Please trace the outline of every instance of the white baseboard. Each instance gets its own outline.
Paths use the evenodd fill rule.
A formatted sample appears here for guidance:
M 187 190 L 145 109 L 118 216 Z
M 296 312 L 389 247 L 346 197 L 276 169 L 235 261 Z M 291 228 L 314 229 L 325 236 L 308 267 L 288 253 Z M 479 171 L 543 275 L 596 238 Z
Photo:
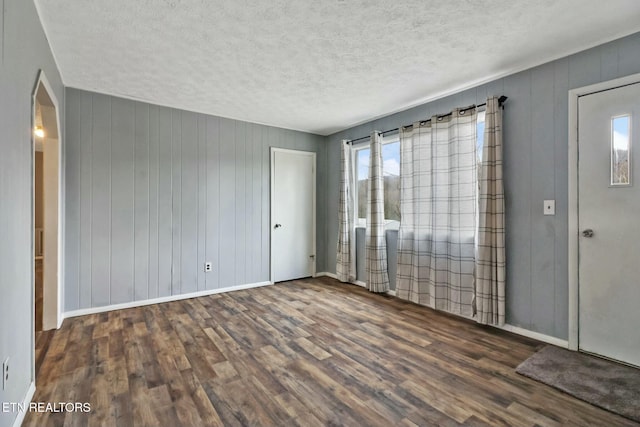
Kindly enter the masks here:
M 325 272 L 319 272 L 314 275 L 314 277 L 320 277 L 324 276 L 333 278 L 337 280 L 337 275 L 333 273 Z M 353 281 L 349 283 L 351 283 L 358 286 L 365 287 L 366 289 L 366 283 L 362 281 L 356 280 Z M 394 290 L 390 290 L 385 293 L 392 296 L 396 296 L 396 291 Z
M 335 273 L 325 272 L 318 272 L 320 273 L 316 273 L 313 277 L 329 277 L 334 279 L 339 280 L 336 274 Z M 362 281 L 354 280 L 350 282 L 342 282 L 345 283 L 350 283 L 358 286 L 365 287 L 366 287 L 366 283 Z
M 35 383 L 31 382 L 26 394 L 22 403 L 22 408 L 29 408 L 30 403 L 31 403 L 36 390 Z M 22 411 L 20 409 L 17 413 L 17 416 L 13 423 L 13 427 L 20 427 L 26 415 L 26 411 Z
M 191 293 L 175 295 L 144 300 L 91 308 L 82 309 L 66 312 L 64 314 L 64 318 L 68 318 L 117 310 L 144 306 L 193 298 L 223 293 L 272 285 L 273 283 L 268 281 L 229 287 L 195 292 Z
M 313 277 L 322 277 L 324 276 L 332 278 L 338 280 L 337 275 L 333 273 L 327 272 L 318 272 L 314 274 Z
M 523 336 L 560 347 L 564 348 L 568 348 L 568 341 L 526 329 L 519 327 L 507 324 L 503 326 L 494 326 L 494 327 Z
M 507 324 L 501 327 L 493 325 L 490 325 L 499 329 L 500 329 L 543 342 L 564 348 L 568 348 L 568 341 L 540 333 L 536 332 L 512 325 Z M 314 277 L 318 277 L 325 276 L 337 279 L 336 274 L 327 272 L 319 272 L 314 275 Z M 358 280 L 351 282 L 351 283 L 359 286 L 366 287 L 366 283 Z M 396 291 L 390 290 L 386 294 L 396 297 Z M 461 316 L 470 320 L 476 320 L 469 317 Z

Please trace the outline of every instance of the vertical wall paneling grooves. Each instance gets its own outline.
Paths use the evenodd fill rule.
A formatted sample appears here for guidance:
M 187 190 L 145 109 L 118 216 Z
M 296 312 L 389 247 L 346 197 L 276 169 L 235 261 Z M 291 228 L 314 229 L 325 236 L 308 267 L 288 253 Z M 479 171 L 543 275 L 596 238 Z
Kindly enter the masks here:
M 568 127 L 562 118 L 568 111 L 568 99 L 567 95 L 569 91 L 568 60 L 564 59 L 554 62 L 554 77 L 555 99 L 554 113 L 555 119 L 554 123 L 555 127 L 554 155 L 555 179 L 554 185 L 556 198 L 556 216 L 559 220 L 555 220 L 555 266 L 554 287 L 555 322 L 554 326 L 555 332 L 547 331 L 552 336 L 562 336 L 564 329 L 562 325 L 568 325 L 568 311 L 567 307 L 568 295 L 568 288 L 566 284 L 568 280 L 568 256 L 567 243 L 562 236 L 568 236 L 568 199 L 559 195 L 568 194 L 568 148 L 560 141 L 568 141 Z
M 157 126 L 158 130 L 159 157 L 158 180 L 158 273 L 159 286 L 158 297 L 163 297 L 171 295 L 172 270 L 172 194 L 173 190 L 172 183 L 171 118 L 171 110 L 164 107 L 157 107 L 159 110 Z
M 150 162 L 149 143 L 149 106 L 142 103 L 135 103 L 135 139 L 134 166 L 135 170 L 134 199 L 134 267 L 135 271 L 134 282 L 134 300 L 144 300 L 149 298 L 149 266 L 150 262 L 149 233 L 150 226 L 149 221 L 150 200 L 149 193 L 150 186 L 149 175 Z
M 198 227 L 198 143 L 197 114 L 183 111 L 181 125 L 181 174 L 182 178 L 181 187 L 181 230 L 181 286 L 180 293 L 190 293 L 198 290 Z
M 531 165 L 547 165 L 548 169 L 532 167 L 531 192 L 531 198 L 533 202 L 531 218 L 531 234 L 539 237 L 532 241 L 531 256 L 532 273 L 531 294 L 531 305 L 538 308 L 536 313 L 532 313 L 531 328 L 536 330 L 555 331 L 555 305 L 546 303 L 555 299 L 555 238 L 556 234 L 554 217 L 536 214 L 540 211 L 540 204 L 535 201 L 555 198 L 555 127 L 554 100 L 555 89 L 554 74 L 554 63 L 549 63 L 532 70 L 531 77 L 531 87 L 536 89 L 531 91 L 531 106 L 545 105 L 549 108 L 531 108 Z
M 134 202 L 134 175 L 135 131 L 134 102 L 112 97 L 111 102 L 112 119 L 111 124 L 111 225 L 111 304 L 117 304 L 132 301 L 134 297 L 134 249 L 135 245 L 134 226 L 135 207 Z
M 107 141 L 109 152 L 109 166 L 107 170 L 108 178 L 108 185 L 109 191 L 108 196 L 109 216 L 108 220 L 109 226 L 109 233 L 106 239 L 108 262 L 106 267 L 109 273 L 108 278 L 108 299 L 110 305 L 112 303 L 113 278 L 111 273 L 113 268 L 112 262 L 113 240 L 113 180 L 113 151 L 112 140 L 113 118 L 113 109 L 112 98 L 108 97 L 105 101 L 108 103 L 109 115 L 108 126 L 110 125 L 109 133 Z
M 205 135 L 206 153 L 206 172 L 205 176 L 206 182 L 206 216 L 205 225 L 206 241 L 205 245 L 206 261 L 212 262 L 213 266 L 213 271 L 205 275 L 205 289 L 215 289 L 219 287 L 219 280 L 221 267 L 221 261 L 219 257 L 220 227 L 219 221 L 220 215 L 220 167 L 219 160 L 220 156 L 219 147 L 219 120 L 214 117 L 205 117 L 206 123 Z
M 221 146 L 224 142 L 221 128 L 222 124 L 220 118 L 212 118 L 208 120 L 214 125 L 213 131 L 210 137 L 213 141 L 213 149 L 212 154 L 215 160 L 213 166 L 216 173 L 213 177 L 215 178 L 215 184 L 211 186 L 213 191 L 212 196 L 215 209 L 213 209 L 215 223 L 212 224 L 211 230 L 217 243 L 214 247 L 215 253 L 214 259 L 217 261 L 215 281 L 215 288 L 221 288 L 225 286 L 222 282 L 222 260 L 220 255 L 223 250 L 222 241 L 222 204 L 221 200 L 222 196 L 221 190 L 222 184 L 222 163 Z
M 246 177 L 245 173 L 246 161 L 246 123 L 237 121 L 234 121 L 236 130 L 235 137 L 236 161 L 235 166 L 235 212 L 238 213 L 235 222 L 235 263 L 234 286 L 245 282 L 245 259 L 240 256 L 245 253 L 245 238 L 247 222 L 246 217 L 245 195 L 246 189 Z
M 66 256 L 72 271 L 65 284 L 65 311 L 78 310 L 261 282 L 269 281 L 269 183 L 268 154 L 270 145 L 316 151 L 324 139 L 318 136 L 168 108 L 68 88 L 67 108 L 68 114 L 67 233 L 68 240 Z M 213 263 L 213 272 L 205 273 L 203 264 L 208 261 Z
M 182 259 L 181 241 L 182 223 L 182 156 L 181 138 L 182 112 L 178 110 L 171 110 L 171 136 L 172 158 L 172 241 L 172 270 L 171 295 L 178 295 L 181 291 L 181 281 L 182 277 L 181 273 Z
M 110 99 L 105 96 L 95 95 L 92 99 L 92 124 L 91 151 L 92 155 L 91 206 L 91 255 L 90 259 L 91 267 L 91 280 L 88 284 L 91 288 L 91 306 L 101 306 L 110 304 L 110 262 L 111 208 L 110 204 L 111 186 L 110 176 L 111 164 L 110 134 L 111 128 L 111 118 Z
M 253 212 L 251 204 L 252 193 L 251 178 L 251 160 L 252 156 L 251 152 L 252 144 L 252 123 L 245 123 L 244 152 L 244 167 L 241 168 L 244 182 L 244 191 L 240 193 L 245 214 L 245 225 L 243 231 L 243 244 L 245 256 L 243 258 L 243 263 L 240 269 L 244 272 L 240 282 L 250 283 L 252 275 L 251 268 L 252 249 L 249 242 L 251 236 L 252 218 Z
M 505 110 L 505 123 L 519 121 L 519 126 L 505 126 L 504 138 L 510 145 L 504 149 L 504 176 L 520 175 L 505 185 L 506 208 L 508 213 L 507 222 L 508 232 L 506 238 L 508 247 L 519 249 L 510 253 L 509 261 L 511 268 L 506 272 L 511 291 L 507 297 L 508 317 L 527 329 L 531 328 L 531 310 L 532 256 L 531 248 L 533 243 L 531 238 L 533 202 L 530 197 L 521 200 L 521 195 L 526 194 L 531 195 L 532 181 L 532 165 L 531 156 L 532 152 L 531 105 L 531 71 L 515 75 L 505 82 L 505 92 L 509 94 L 509 108 Z
M 92 272 L 92 213 L 93 197 L 92 193 L 93 183 L 93 122 L 92 118 L 93 112 L 93 97 L 86 94 L 80 94 L 74 93 L 81 98 L 78 104 L 80 118 L 79 122 L 80 130 L 78 141 L 74 141 L 81 153 L 80 166 L 80 183 L 78 196 L 87 195 L 86 197 L 80 197 L 80 224 L 78 236 L 80 253 L 80 264 L 78 303 L 80 307 L 92 304 L 92 286 L 84 286 L 84 284 L 91 284 Z M 66 161 L 71 164 L 71 160 L 67 157 Z M 74 94 L 71 90 L 70 95 Z M 89 238 L 80 238 L 85 236 Z
M 206 259 L 205 250 L 206 236 L 206 194 L 207 190 L 206 183 L 206 158 L 205 154 L 206 150 L 206 118 L 202 115 L 198 113 L 197 120 L 197 162 L 198 166 L 197 183 L 197 256 L 196 266 L 197 274 L 197 290 L 201 291 L 206 289 L 204 266 Z
M 78 145 L 80 141 L 80 127 L 78 121 L 65 128 L 68 142 L 65 156 L 74 167 L 67 167 L 66 172 L 66 177 L 74 184 L 68 187 L 69 196 L 66 201 L 66 212 L 67 218 L 80 222 L 82 215 L 82 207 L 79 199 L 80 187 L 82 183 L 81 174 L 82 163 L 81 158 L 83 153 L 82 148 Z M 67 257 L 65 258 L 66 268 L 65 266 L 67 285 L 73 291 L 65 295 L 65 306 L 76 309 L 79 305 L 80 292 L 79 291 L 80 278 L 82 274 L 83 260 L 81 249 L 80 231 L 77 228 L 66 234 Z M 79 115 L 80 109 L 80 102 L 75 102 L 72 107 L 75 111 L 71 114 Z M 68 144 L 77 144 L 73 149 L 68 149 Z M 78 94 L 72 94 L 72 96 L 81 96 Z
M 261 209 L 263 213 L 261 219 L 262 232 L 261 235 L 261 267 L 260 271 L 261 277 L 270 277 L 270 271 L 269 267 L 270 259 L 269 254 L 270 240 L 270 224 L 269 195 L 270 191 L 269 178 L 269 142 L 270 128 L 265 127 L 261 129 L 262 138 L 261 151 L 262 155 L 261 168 Z
M 265 212 L 268 212 L 269 220 L 267 224 L 267 228 L 269 232 L 267 235 L 266 242 L 263 243 L 267 245 L 266 253 L 269 253 L 271 241 L 271 222 L 272 220 L 270 216 L 271 212 L 270 207 L 270 179 L 271 167 L 269 149 L 272 147 L 276 147 L 281 146 L 278 136 L 275 129 L 271 128 L 268 131 L 268 138 L 266 142 L 266 148 L 263 149 L 263 165 L 265 160 L 266 162 L 265 171 L 263 175 L 263 182 L 265 182 L 268 189 L 263 193 L 266 193 L 266 198 L 263 205 Z M 265 272 L 266 272 L 270 278 L 271 257 L 265 261 L 263 267 Z
M 254 135 L 252 154 L 253 152 L 253 161 L 251 169 L 253 176 L 253 194 L 252 198 L 253 208 L 253 230 L 250 236 L 263 236 L 262 219 L 266 214 L 262 207 L 261 194 L 263 190 L 262 185 L 262 160 L 261 156 L 262 144 L 262 130 L 260 126 L 254 124 L 253 129 L 253 137 Z M 261 240 L 251 241 L 251 246 L 253 250 L 253 276 L 250 282 L 258 282 L 261 277 L 261 255 L 262 249 Z
M 159 248 L 158 244 L 159 234 L 159 229 L 158 225 L 159 219 L 159 147 L 158 124 L 158 108 L 154 106 L 149 106 L 149 121 L 148 125 L 149 143 L 149 217 L 149 288 L 148 292 L 149 298 L 155 298 L 159 296 Z
M 254 277 L 252 269 L 254 264 L 253 259 L 253 246 L 251 240 L 253 233 L 253 217 L 255 209 L 252 203 L 253 197 L 253 182 L 252 178 L 253 164 L 253 124 L 249 123 L 246 125 L 245 148 L 245 166 L 244 170 L 245 178 L 244 202 L 246 214 L 246 225 L 245 230 L 244 243 L 246 254 L 244 258 L 245 263 L 244 268 L 245 274 L 244 281 L 248 283 L 252 282 Z
M 236 154 L 235 143 L 235 125 L 233 120 L 220 118 L 220 155 L 219 159 L 220 175 L 220 193 L 219 197 L 220 203 L 219 233 L 220 245 L 219 261 L 220 277 L 220 283 L 219 287 L 226 287 L 235 285 L 235 265 L 234 260 L 236 255 L 235 224 L 236 215 L 229 215 L 229 213 L 235 212 L 236 207 L 235 174 Z
M 326 151 L 326 147 L 323 143 L 319 148 L 317 154 L 316 183 L 316 213 L 317 217 L 316 222 L 316 272 L 326 272 L 327 268 L 325 260 L 324 242 L 326 234 L 326 211 L 322 208 L 326 205 L 325 194 L 326 185 L 325 178 L 326 160 L 325 162 Z
M 4 47 L 5 34 L 4 30 L 5 16 L 4 9 L 5 11 L 5 0 L 1 0 L 0 3 L 0 7 L 1 7 L 0 11 L 1 15 L 0 24 L 0 58 L 1 64 L 4 64 L 4 51 L 5 45 Z

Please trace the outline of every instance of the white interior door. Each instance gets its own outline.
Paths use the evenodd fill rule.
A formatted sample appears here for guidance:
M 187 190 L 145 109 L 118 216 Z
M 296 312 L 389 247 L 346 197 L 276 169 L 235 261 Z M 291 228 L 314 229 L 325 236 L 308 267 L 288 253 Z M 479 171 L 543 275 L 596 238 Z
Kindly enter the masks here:
M 640 83 L 582 96 L 578 100 L 578 201 L 579 251 L 579 349 L 640 367 L 640 221 L 640 183 L 636 177 L 640 151 Z
M 271 159 L 272 182 L 271 191 L 271 271 L 272 281 L 276 282 L 312 276 L 315 272 L 315 153 L 272 148 Z

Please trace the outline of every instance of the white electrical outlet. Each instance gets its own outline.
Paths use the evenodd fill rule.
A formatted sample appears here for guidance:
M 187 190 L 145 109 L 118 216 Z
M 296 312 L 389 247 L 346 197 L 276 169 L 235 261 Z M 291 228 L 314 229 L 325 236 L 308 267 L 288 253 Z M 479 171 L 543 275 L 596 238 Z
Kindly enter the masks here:
M 544 200 L 544 215 L 555 215 L 555 200 Z
M 206 262 L 205 264 L 204 271 L 207 272 L 211 272 L 212 270 L 212 263 L 210 262 Z
M 3 362 L 2 367 L 2 389 L 4 390 L 6 389 L 9 378 L 9 359 L 7 356 L 7 359 Z

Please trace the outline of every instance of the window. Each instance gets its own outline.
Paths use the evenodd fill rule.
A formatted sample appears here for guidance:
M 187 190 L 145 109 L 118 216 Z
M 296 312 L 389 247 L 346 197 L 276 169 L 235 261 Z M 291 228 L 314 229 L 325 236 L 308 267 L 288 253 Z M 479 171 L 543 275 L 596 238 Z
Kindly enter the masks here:
M 397 136 L 389 138 L 384 138 L 382 147 L 384 186 L 384 203 L 385 219 L 388 221 L 400 221 L 400 144 Z M 369 162 L 370 153 L 369 144 L 365 143 L 354 147 L 354 158 L 357 181 L 355 190 L 357 202 L 356 210 L 358 226 L 366 226 L 367 201 Z
M 382 153 L 383 157 L 384 192 L 385 206 L 385 219 L 389 222 L 400 221 L 400 143 L 397 135 L 383 139 Z M 355 187 L 356 197 L 356 210 L 357 226 L 362 227 L 366 226 L 368 180 L 369 159 L 370 155 L 369 143 L 366 142 L 353 147 L 356 176 L 357 182 Z M 485 124 L 485 110 L 477 113 L 477 141 L 476 139 L 478 173 L 480 175 Z
M 611 152 L 611 186 L 627 186 L 631 184 L 631 175 L 630 154 L 631 150 L 630 129 L 630 115 L 625 115 L 612 118 Z

